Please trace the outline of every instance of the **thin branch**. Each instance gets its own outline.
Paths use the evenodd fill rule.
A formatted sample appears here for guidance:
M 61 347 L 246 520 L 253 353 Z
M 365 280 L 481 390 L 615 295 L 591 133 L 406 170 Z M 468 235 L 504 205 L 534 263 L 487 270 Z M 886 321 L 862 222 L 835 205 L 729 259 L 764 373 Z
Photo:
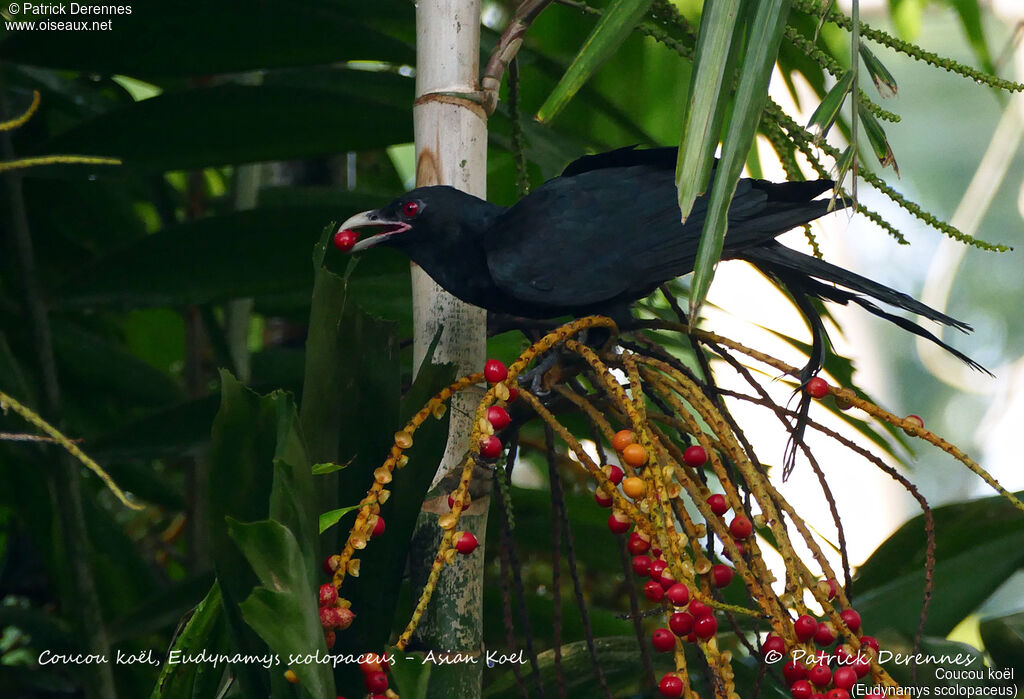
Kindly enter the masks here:
M 481 81 L 482 105 L 488 115 L 493 114 L 498 104 L 498 95 L 503 75 L 521 47 L 524 35 L 538 15 L 550 4 L 553 0 L 523 0 L 517 8 L 512 18 L 500 37 L 486 65 Z

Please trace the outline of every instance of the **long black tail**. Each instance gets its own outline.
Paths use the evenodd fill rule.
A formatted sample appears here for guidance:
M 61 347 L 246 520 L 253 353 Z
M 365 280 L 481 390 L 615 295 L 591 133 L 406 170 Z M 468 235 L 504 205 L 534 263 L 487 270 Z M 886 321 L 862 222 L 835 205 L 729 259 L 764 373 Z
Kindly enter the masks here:
M 784 281 L 793 280 L 800 291 L 827 300 L 845 305 L 851 301 L 874 315 L 885 319 L 903 329 L 936 344 L 974 369 L 991 375 L 989 371 L 969 357 L 944 342 L 932 333 L 911 320 L 885 311 L 865 296 L 944 324 L 968 333 L 973 329 L 967 324 L 932 308 L 906 294 L 824 261 L 775 243 L 753 247 L 743 251 L 743 256 L 766 274 Z M 833 286 L 824 282 L 830 282 L 839 286 Z

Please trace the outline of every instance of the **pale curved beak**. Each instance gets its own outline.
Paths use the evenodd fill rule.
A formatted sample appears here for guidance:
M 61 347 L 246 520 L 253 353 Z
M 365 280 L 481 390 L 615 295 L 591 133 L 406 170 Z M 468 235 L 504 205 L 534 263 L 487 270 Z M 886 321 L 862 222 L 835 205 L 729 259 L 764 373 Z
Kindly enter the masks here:
M 342 223 L 338 230 L 358 229 L 365 227 L 384 227 L 384 230 L 357 242 L 349 252 L 354 253 L 362 251 L 382 243 L 395 236 L 408 230 L 412 227 L 405 222 L 390 220 L 382 217 L 377 210 L 371 210 L 354 215 Z

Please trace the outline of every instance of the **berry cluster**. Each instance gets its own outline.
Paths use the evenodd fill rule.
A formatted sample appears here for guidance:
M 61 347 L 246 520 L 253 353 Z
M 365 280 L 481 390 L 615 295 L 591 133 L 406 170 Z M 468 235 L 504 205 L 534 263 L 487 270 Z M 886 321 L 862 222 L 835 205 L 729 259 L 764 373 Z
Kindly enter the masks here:
M 836 645 L 839 635 L 831 622 L 820 620 L 808 614 L 802 615 L 792 622 L 792 632 L 798 643 L 804 646 L 805 662 L 792 657 L 782 668 L 783 676 L 794 699 L 850 699 L 852 688 L 870 673 L 872 657 L 877 654 L 879 647 L 876 640 L 869 636 L 857 636 L 861 626 L 861 616 L 853 609 L 847 608 L 839 613 L 844 627 L 843 634 L 858 639 L 859 653 L 849 644 Z M 767 657 L 785 657 L 790 649 L 783 638 L 770 633 L 761 646 L 762 654 Z M 837 585 L 829 579 L 830 599 L 834 598 Z
M 326 645 L 328 649 L 332 648 L 336 639 L 336 631 L 346 629 L 352 624 L 355 614 L 351 611 L 349 602 L 339 597 L 337 588 L 331 583 L 325 583 L 320 586 L 318 598 L 320 620 L 324 631 Z M 333 576 L 340 560 L 337 555 L 333 555 L 324 560 L 324 571 Z

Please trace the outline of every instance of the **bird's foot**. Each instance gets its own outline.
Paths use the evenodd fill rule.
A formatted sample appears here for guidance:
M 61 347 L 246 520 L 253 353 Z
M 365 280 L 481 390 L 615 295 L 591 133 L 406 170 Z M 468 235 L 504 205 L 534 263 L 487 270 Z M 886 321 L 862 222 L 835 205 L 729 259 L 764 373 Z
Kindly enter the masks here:
M 542 356 L 535 366 L 519 375 L 518 380 L 521 385 L 527 388 L 530 392 L 539 397 L 548 396 L 552 385 L 557 382 L 558 376 L 553 376 L 550 380 L 546 380 L 548 372 L 555 373 L 559 365 L 559 354 L 556 350 Z

